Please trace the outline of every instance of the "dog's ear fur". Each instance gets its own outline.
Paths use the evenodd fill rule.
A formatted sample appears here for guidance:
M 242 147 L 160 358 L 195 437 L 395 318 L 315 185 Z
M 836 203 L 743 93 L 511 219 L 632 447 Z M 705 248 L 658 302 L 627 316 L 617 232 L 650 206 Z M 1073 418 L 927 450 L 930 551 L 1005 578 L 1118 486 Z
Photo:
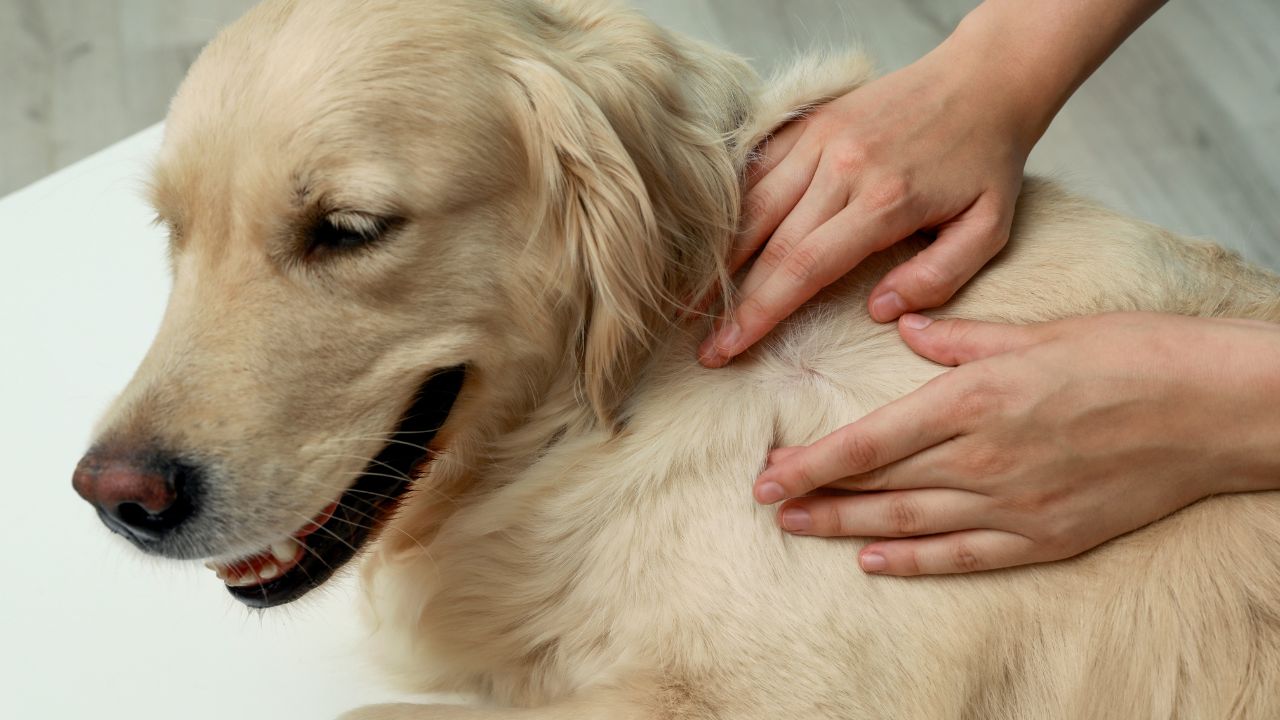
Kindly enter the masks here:
M 682 306 L 727 283 L 725 265 L 738 215 L 740 174 L 729 145 L 731 104 L 745 105 L 744 82 L 727 76 L 743 67 L 690 58 L 647 23 L 619 21 L 615 11 L 612 28 L 580 20 L 559 22 L 556 29 L 564 44 L 508 59 L 508 72 L 516 83 L 520 111 L 516 113 L 535 188 L 542 194 L 534 200 L 540 242 L 550 242 L 564 276 L 555 280 L 575 306 L 583 393 L 601 422 L 616 427 L 623 401 L 649 357 L 649 345 L 657 326 L 673 321 Z
M 536 201 L 544 215 L 537 224 L 541 241 L 554 243 L 567 292 L 579 324 L 579 354 L 585 395 L 600 419 L 612 423 L 625 390 L 624 383 L 633 376 L 660 308 L 665 305 L 663 276 L 666 264 L 658 224 L 643 178 L 603 113 L 584 91 L 547 64 L 518 59 L 513 63 L 530 107 L 525 136 L 530 165 L 536 186 L 545 194 Z

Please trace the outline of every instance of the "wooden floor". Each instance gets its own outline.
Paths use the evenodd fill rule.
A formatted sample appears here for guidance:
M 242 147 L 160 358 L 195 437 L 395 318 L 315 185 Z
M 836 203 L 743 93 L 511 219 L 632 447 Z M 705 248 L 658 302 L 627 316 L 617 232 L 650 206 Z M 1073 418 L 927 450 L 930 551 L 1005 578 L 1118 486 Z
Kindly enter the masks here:
M 1213 238 L 1280 269 L 1280 0 L 1173 0 L 1132 38 L 1071 101 L 1032 157 L 1031 171 L 1056 176 L 1118 208 L 1185 233 Z M 253 0 L 0 0 L 0 194 L 13 190 L 161 119 L 169 96 L 202 44 Z M 904 65 L 938 44 L 975 0 L 637 0 L 632 3 L 663 24 L 731 48 L 749 57 L 765 72 L 799 51 L 861 43 L 887 70 Z

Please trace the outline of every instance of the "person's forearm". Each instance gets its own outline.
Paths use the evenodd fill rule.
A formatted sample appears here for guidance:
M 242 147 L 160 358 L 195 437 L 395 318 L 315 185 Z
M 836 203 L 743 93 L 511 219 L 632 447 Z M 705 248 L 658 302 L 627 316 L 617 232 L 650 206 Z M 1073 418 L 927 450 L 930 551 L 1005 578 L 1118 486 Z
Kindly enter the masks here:
M 1262 349 L 1252 355 L 1249 364 L 1256 379 L 1256 391 L 1251 397 L 1260 409 L 1253 441 L 1253 451 L 1256 455 L 1256 464 L 1245 473 L 1245 490 L 1280 490 L 1280 325 L 1272 324 L 1263 333 L 1263 337 L 1269 339 L 1270 343 L 1263 343 Z
M 1167 414 L 1172 446 L 1193 448 L 1196 455 L 1209 461 L 1210 472 L 1202 473 L 1192 495 L 1199 497 L 1227 493 L 1280 490 L 1280 324 L 1261 321 L 1217 318 L 1183 321 L 1189 329 L 1152 376 L 1164 378 L 1165 387 L 1161 394 L 1172 400 L 1171 407 L 1180 409 Z
M 1068 99 L 1125 39 L 1162 6 L 1166 0 L 987 0 L 967 15 L 940 50 L 953 56 L 969 57 L 990 76 L 983 79 L 994 104 L 1001 105 L 994 110 L 1010 113 L 1014 131 L 1030 150 Z

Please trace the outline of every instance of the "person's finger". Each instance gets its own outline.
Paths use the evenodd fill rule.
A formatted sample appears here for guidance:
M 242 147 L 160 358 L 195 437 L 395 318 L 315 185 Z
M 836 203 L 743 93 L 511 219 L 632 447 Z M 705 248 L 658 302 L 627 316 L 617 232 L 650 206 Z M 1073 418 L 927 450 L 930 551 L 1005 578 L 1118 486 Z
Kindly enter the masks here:
M 762 179 L 782 162 L 798 143 L 807 126 L 804 122 L 793 122 L 785 125 L 758 145 L 753 153 L 745 175 L 744 191 L 749 192 Z
M 959 421 L 948 412 L 957 394 L 965 392 L 947 375 L 938 377 L 904 397 L 819 440 L 812 445 L 768 467 L 756 480 L 754 491 L 757 501 L 763 504 L 772 504 L 787 498 L 797 497 L 843 478 L 869 472 L 947 441 L 963 431 Z
M 982 486 L 974 484 L 963 474 L 956 472 L 955 454 L 969 452 L 957 445 L 959 438 L 954 438 L 898 460 L 868 471 L 843 477 L 828 483 L 822 488 L 837 493 L 857 492 L 862 493 L 929 488 L 949 488 L 983 494 Z M 765 470 L 785 463 L 809 448 L 801 446 L 776 449 L 768 455 Z
M 954 438 L 898 460 L 865 472 L 852 474 L 827 483 L 826 487 L 835 490 L 850 492 L 879 492 L 936 487 L 944 487 L 968 491 L 966 478 L 955 472 L 955 454 L 964 451 L 955 447 L 960 438 Z
M 810 186 L 818 165 L 818 151 L 797 147 L 744 196 L 743 213 L 729 262 L 730 271 L 735 272 L 745 264 L 774 232 L 796 206 Z
M 771 451 L 767 457 L 766 467 L 783 462 L 788 458 L 793 456 L 797 453 L 803 451 L 804 447 L 779 447 Z
M 1007 245 L 1011 225 L 1012 209 L 988 207 L 994 202 L 980 200 L 960 217 L 940 227 L 935 241 L 911 259 L 890 271 L 872 290 L 868 304 L 870 313 L 877 322 L 889 322 L 908 312 L 938 307 L 945 303 Z
M 923 357 L 943 365 L 955 366 L 983 359 L 1040 343 L 1052 337 L 1054 323 L 1014 325 L 963 320 L 933 320 L 923 315 L 909 314 L 899 319 L 899 332 L 910 348 Z
M 808 496 L 787 501 L 779 510 L 778 521 L 783 530 L 796 534 L 830 537 L 860 537 L 899 538 L 991 527 L 991 499 L 976 493 L 946 488 L 927 488 L 914 490 L 835 496 Z
M 926 537 L 876 542 L 864 547 L 859 554 L 859 564 L 865 572 L 884 575 L 907 576 L 965 573 L 989 570 L 1043 561 L 1050 558 L 1040 557 L 1035 541 L 1019 534 L 989 529 L 979 529 L 954 532 Z
M 788 261 L 794 261 L 792 254 L 800 248 L 801 244 L 811 245 L 805 241 L 818 229 L 848 206 L 848 195 L 843 190 L 828 183 L 815 182 L 790 213 L 767 240 L 746 276 L 738 286 L 740 296 L 749 297 L 776 271 L 783 267 Z
M 903 227 L 903 215 L 894 212 L 867 216 L 861 207 L 851 205 L 829 220 L 806 238 L 756 287 L 746 289 L 732 314 L 700 348 L 700 362 L 709 367 L 720 367 L 766 335 L 782 320 L 832 282 L 845 274 L 870 254 L 896 241 L 912 231 Z

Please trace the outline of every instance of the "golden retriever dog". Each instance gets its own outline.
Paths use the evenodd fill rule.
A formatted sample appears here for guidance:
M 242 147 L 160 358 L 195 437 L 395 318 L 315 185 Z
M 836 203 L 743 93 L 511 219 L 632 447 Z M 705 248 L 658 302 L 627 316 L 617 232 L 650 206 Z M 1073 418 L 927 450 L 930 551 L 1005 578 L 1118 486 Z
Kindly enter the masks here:
M 875 256 L 726 370 L 706 371 L 694 360 L 707 318 L 680 319 L 683 302 L 729 284 L 726 270 L 751 152 L 782 124 L 868 80 L 869 64 L 859 56 L 804 60 L 766 84 L 735 56 L 663 31 L 633 12 L 593 0 L 268 0 L 209 45 L 175 98 L 154 172 L 153 203 L 172 236 L 173 293 L 153 348 L 103 421 L 73 483 L 110 527 L 153 555 L 209 562 L 235 597 L 255 608 L 295 601 L 368 546 L 363 568 L 373 649 L 391 678 L 413 690 L 473 694 L 477 706 L 393 705 L 354 710 L 352 720 L 598 720 L 838 718 L 1280 718 L 1280 493 L 1215 497 L 1070 561 L 996 572 L 912 579 L 864 575 L 854 560 L 861 542 L 786 536 L 750 492 L 771 448 L 812 442 L 941 374 L 864 311 L 871 282 L 924 246 L 918 239 Z M 1113 309 L 1280 320 L 1280 280 L 1214 246 L 1193 243 L 1073 197 L 1045 182 L 1027 181 L 1008 249 L 938 316 L 1030 322 Z

